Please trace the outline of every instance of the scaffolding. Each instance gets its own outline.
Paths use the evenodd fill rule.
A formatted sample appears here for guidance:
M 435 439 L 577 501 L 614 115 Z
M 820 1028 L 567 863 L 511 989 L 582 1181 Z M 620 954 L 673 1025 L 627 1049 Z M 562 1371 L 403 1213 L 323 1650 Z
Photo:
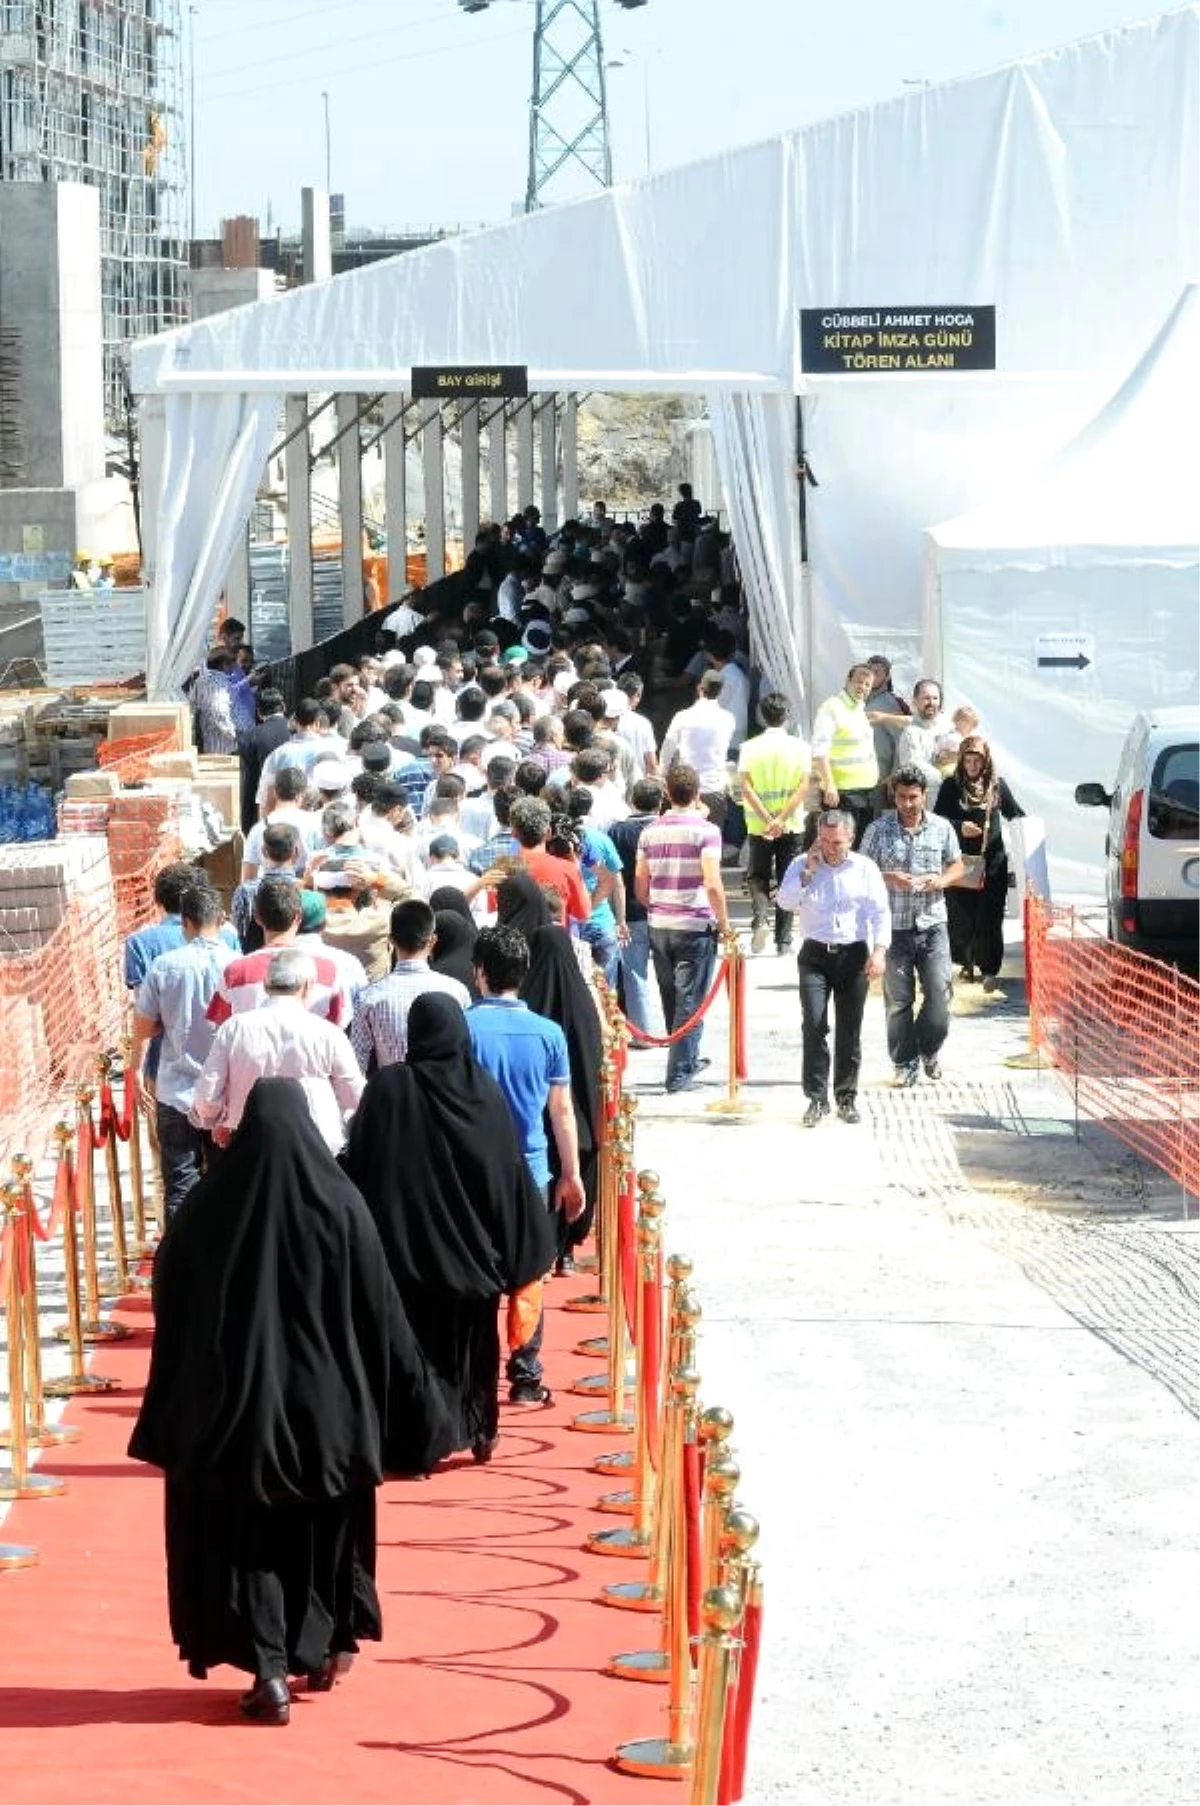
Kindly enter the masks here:
M 77 181 L 99 189 L 105 405 L 109 426 L 117 426 L 124 409 L 124 359 L 130 341 L 185 322 L 188 316 L 182 0 L 0 0 L 0 180 L 18 182 Z

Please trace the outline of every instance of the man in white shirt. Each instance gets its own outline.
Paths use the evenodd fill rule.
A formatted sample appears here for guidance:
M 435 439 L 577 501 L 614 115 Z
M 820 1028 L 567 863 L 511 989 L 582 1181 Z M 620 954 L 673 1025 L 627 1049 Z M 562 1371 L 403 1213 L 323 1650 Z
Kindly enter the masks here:
M 659 767 L 653 726 L 648 718 L 639 711 L 638 706 L 642 698 L 644 686 L 642 678 L 635 672 L 626 672 L 619 677 L 615 692 L 603 692 L 607 715 L 616 706 L 611 699 L 618 695 L 625 697 L 625 707 L 615 714 L 616 733 L 630 746 L 639 765 L 641 776 L 657 776 Z
M 665 774 L 677 762 L 694 768 L 700 776 L 701 799 L 713 823 L 720 829 L 723 825 L 727 809 L 727 754 L 736 729 L 735 718 L 719 701 L 724 685 L 723 672 L 712 670 L 701 676 L 697 702 L 673 717 L 662 742 L 661 763 Z
M 736 642 L 733 633 L 717 629 L 710 634 L 707 645 L 708 656 L 713 668 L 721 675 L 723 681 L 720 696 L 721 705 L 734 716 L 735 729 L 731 739 L 731 750 L 739 750 L 748 730 L 750 683 L 748 675 L 735 658 Z
M 286 951 L 274 956 L 266 979 L 266 1002 L 259 1008 L 235 1015 L 218 1031 L 196 1084 L 190 1119 L 200 1128 L 211 1131 L 218 1145 L 225 1146 L 240 1122 L 252 1087 L 260 1077 L 289 1077 L 301 1082 L 315 1125 L 332 1152 L 337 1152 L 345 1140 L 345 1120 L 357 1106 L 365 1082 L 346 1035 L 307 1009 L 309 992 L 316 982 L 316 963 L 305 953 Z
M 943 713 L 941 685 L 936 680 L 923 677 L 913 690 L 913 716 L 909 723 L 900 733 L 895 760 L 895 768 L 918 767 L 924 775 L 929 795 L 935 799 L 943 776 L 935 761 L 935 749 L 938 743 L 950 730 L 950 723 Z

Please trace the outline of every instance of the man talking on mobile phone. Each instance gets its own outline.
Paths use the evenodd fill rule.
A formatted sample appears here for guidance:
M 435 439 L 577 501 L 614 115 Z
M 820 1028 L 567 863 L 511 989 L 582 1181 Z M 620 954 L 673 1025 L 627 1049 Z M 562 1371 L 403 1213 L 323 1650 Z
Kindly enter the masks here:
M 819 816 L 813 846 L 790 864 L 779 885 L 777 907 L 797 913 L 802 940 L 798 960 L 802 1024 L 802 1083 L 809 1101 L 803 1126 L 815 1128 L 828 1113 L 830 1065 L 828 1041 L 830 999 L 834 1005 L 833 1094 L 840 1120 L 853 1125 L 861 1120 L 856 1104 L 861 1057 L 861 1023 L 871 979 L 882 975 L 891 935 L 891 910 L 882 876 L 875 862 L 851 851 L 856 823 L 847 810 L 828 809 Z

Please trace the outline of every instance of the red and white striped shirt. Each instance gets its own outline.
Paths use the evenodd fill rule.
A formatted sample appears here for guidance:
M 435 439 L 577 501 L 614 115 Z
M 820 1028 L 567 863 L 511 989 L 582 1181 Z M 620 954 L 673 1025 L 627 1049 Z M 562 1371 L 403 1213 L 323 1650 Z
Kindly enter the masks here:
M 208 1020 L 219 1026 L 233 1016 L 262 1006 L 266 1001 L 266 982 L 271 963 L 277 953 L 289 949 L 276 945 L 269 945 L 252 953 L 233 960 L 225 967 L 219 987 L 206 1008 Z M 348 1026 L 352 1011 L 337 965 L 331 958 L 305 947 L 302 951 L 314 961 L 317 977 L 307 1007 L 308 1011 L 340 1028 Z

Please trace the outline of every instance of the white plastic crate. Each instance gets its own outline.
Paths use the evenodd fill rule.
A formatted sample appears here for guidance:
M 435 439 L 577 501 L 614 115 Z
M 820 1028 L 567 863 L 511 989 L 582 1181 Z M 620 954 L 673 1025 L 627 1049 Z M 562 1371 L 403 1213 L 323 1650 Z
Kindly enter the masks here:
M 39 599 L 43 630 L 44 660 L 47 680 L 51 685 L 64 687 L 107 679 L 128 678 L 146 669 L 146 594 L 142 588 L 91 592 L 68 590 L 43 592 Z

